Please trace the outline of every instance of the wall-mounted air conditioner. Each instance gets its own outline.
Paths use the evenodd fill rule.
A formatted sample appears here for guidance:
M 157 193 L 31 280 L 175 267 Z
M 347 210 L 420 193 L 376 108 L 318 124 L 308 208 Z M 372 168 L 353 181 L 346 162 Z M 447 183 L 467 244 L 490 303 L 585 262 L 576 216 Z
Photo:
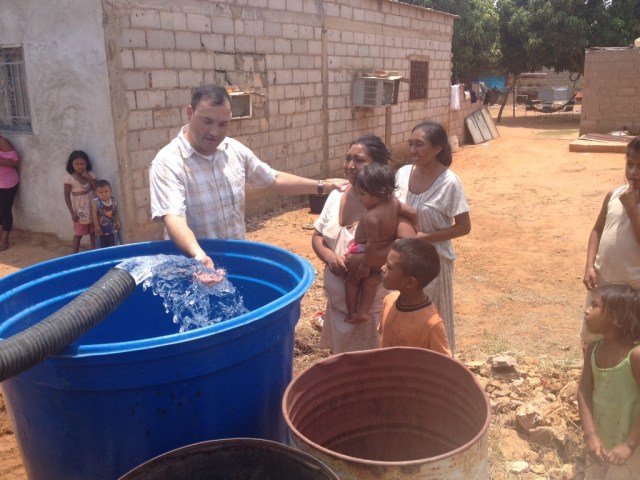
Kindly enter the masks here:
M 352 89 L 352 107 L 373 107 L 393 105 L 398 104 L 399 77 L 391 78 L 365 77 L 356 77 L 353 82 Z

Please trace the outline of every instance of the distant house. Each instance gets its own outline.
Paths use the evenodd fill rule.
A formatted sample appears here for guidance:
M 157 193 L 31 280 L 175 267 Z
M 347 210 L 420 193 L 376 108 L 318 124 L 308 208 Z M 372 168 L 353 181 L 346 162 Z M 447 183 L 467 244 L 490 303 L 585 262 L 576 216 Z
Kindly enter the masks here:
M 71 237 L 71 221 L 63 200 L 62 179 L 67 156 L 73 149 L 83 149 L 91 156 L 97 176 L 111 181 L 120 203 L 126 241 L 130 242 L 160 238 L 161 228 L 149 219 L 148 167 L 156 152 L 176 135 L 184 122 L 192 88 L 203 83 L 221 83 L 234 90 L 234 118 L 230 133 L 276 169 L 316 178 L 341 175 L 343 160 L 348 144 L 361 133 L 374 132 L 387 140 L 390 147 L 405 142 L 413 125 L 426 118 L 440 121 L 463 140 L 464 116 L 479 106 L 464 102 L 461 110 L 450 111 L 451 42 L 455 16 L 390 0 L 300 0 L 161 2 L 154 0 L 69 0 L 59 2 L 0 0 L 0 112 L 0 129 L 22 151 L 21 184 L 16 207 L 16 227 Z M 262 197 L 253 192 L 249 196 L 250 214 L 276 207 L 284 200 L 275 196 Z M 368 77 L 375 69 L 406 78 L 407 82 L 392 82 Z

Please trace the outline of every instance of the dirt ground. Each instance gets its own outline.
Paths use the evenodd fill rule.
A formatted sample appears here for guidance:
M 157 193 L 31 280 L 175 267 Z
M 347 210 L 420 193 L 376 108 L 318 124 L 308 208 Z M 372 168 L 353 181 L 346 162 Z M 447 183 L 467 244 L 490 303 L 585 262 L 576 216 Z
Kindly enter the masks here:
M 458 255 L 455 273 L 455 299 L 458 357 L 466 361 L 484 361 L 492 355 L 509 351 L 516 358 L 536 358 L 552 365 L 580 365 L 578 334 L 585 291 L 582 280 L 587 239 L 606 191 L 624 181 L 624 155 L 616 153 L 570 153 L 568 144 L 578 136 L 578 115 L 512 116 L 508 109 L 497 126 L 501 137 L 482 144 L 465 146 L 455 153 L 452 168 L 461 178 L 469 200 L 472 223 L 471 235 L 453 241 Z M 312 231 L 307 228 L 317 218 L 303 202 L 249 222 L 249 239 L 272 244 L 288 249 L 311 261 L 319 273 L 315 283 L 303 300 L 302 316 L 297 329 L 295 373 L 328 354 L 316 348 L 318 333 L 311 324 L 311 317 L 324 306 L 321 267 L 310 247 Z M 46 235 L 34 235 L 16 231 L 9 250 L 0 253 L 0 277 L 31 264 L 70 253 L 70 245 Z M 4 406 L 0 404 L 0 479 L 15 480 L 26 478 Z M 575 478 L 568 474 L 560 476 L 550 474 L 531 478 Z M 500 478 L 528 478 L 513 474 Z M 398 149 L 396 157 L 404 156 Z

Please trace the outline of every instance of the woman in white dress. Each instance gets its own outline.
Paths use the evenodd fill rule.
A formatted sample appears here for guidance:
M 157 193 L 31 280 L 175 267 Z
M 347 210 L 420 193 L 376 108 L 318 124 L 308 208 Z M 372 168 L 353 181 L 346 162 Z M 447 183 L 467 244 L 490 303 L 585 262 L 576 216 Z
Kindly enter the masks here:
M 466 197 L 459 177 L 448 168 L 452 162 L 452 153 L 447 134 L 443 127 L 437 122 L 426 121 L 414 126 L 409 141 L 409 145 L 412 164 L 401 167 L 396 174 L 397 190 L 398 198 L 417 210 L 419 219 L 418 237 L 435 245 L 440 257 L 441 265 L 441 274 L 425 288 L 427 295 L 438 308 L 446 326 L 448 339 L 452 352 L 455 352 L 455 340 L 453 294 L 453 274 L 455 255 L 451 240 L 468 234 L 471 229 L 471 221 Z

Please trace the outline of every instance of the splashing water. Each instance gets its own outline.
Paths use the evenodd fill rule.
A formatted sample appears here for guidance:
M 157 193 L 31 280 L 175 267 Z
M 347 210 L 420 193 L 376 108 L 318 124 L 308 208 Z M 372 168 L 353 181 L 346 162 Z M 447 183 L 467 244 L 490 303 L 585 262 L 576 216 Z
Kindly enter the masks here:
M 137 284 L 142 284 L 144 290 L 151 288 L 153 294 L 162 297 L 166 313 L 173 312 L 173 322 L 179 324 L 181 332 L 211 325 L 249 312 L 244 305 L 242 297 L 228 279 L 223 269 L 214 270 L 204 267 L 201 262 L 178 255 L 154 255 L 130 258 L 115 267 L 125 270 L 133 277 Z M 221 280 L 211 284 L 203 283 L 202 277 L 211 278 L 221 278 Z

